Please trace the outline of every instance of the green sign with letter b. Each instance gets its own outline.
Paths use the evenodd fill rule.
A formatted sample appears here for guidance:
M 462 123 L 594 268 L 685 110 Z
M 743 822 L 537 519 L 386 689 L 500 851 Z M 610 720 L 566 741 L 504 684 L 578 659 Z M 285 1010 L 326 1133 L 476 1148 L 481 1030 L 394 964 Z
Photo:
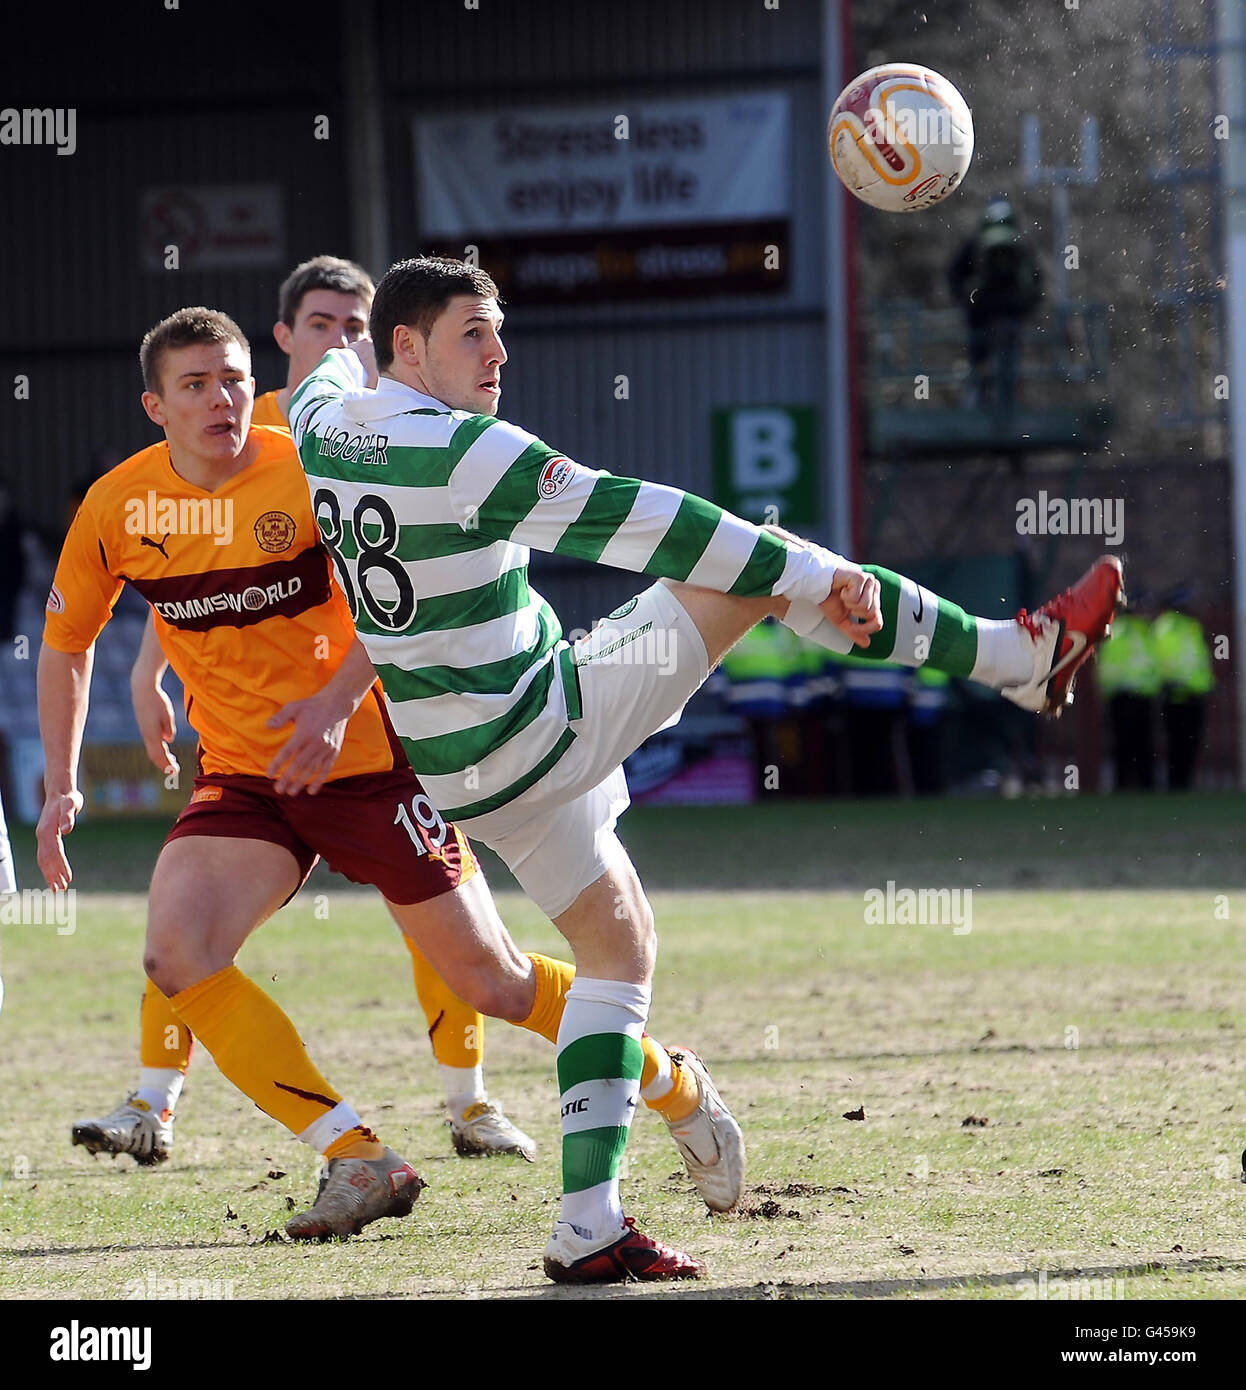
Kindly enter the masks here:
M 816 444 L 816 410 L 810 406 L 761 405 L 714 410 L 711 415 L 714 500 L 726 509 L 758 524 L 777 524 L 790 529 L 817 527 L 821 522 L 818 458 Z

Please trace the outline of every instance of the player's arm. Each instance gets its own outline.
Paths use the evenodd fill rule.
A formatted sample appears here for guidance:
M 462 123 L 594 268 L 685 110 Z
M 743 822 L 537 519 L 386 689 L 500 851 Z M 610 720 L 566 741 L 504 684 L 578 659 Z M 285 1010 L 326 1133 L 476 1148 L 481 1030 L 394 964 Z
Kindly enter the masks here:
M 168 664 L 156 634 L 153 613 L 149 611 L 139 652 L 131 669 L 130 681 L 132 705 L 140 733 L 148 756 L 153 765 L 163 774 L 175 774 L 181 769 L 170 747 L 176 734 L 176 720 L 173 706 L 161 683 Z
M 346 348 L 329 350 L 318 365 L 303 381 L 290 397 L 289 424 L 296 449 L 301 449 L 302 440 L 321 409 L 336 403 L 349 393 L 375 388 L 378 378 L 372 342 L 367 338 L 356 341 Z
M 314 696 L 288 703 L 269 719 L 268 726 L 275 729 L 292 723 L 295 729 L 266 770 L 278 793 L 296 795 L 305 788 L 309 794 L 315 794 L 327 779 L 341 751 L 348 722 L 378 678 L 372 663 L 357 637 L 334 675 Z
M 596 472 L 565 458 L 514 427 L 499 421 L 490 427 L 450 476 L 450 495 L 461 527 L 552 553 L 569 555 L 745 597 L 767 597 L 818 604 L 835 624 L 853 630 L 854 641 L 881 626 L 877 582 L 853 563 L 813 543 L 772 533 L 682 489 Z M 508 451 L 516 457 L 509 465 L 498 466 Z
M 66 889 L 73 878 L 63 846 L 63 836 L 71 832 L 84 801 L 77 785 L 77 768 L 87 715 L 94 648 L 74 653 L 58 651 L 45 644 L 41 648 L 37 672 L 37 696 L 40 731 L 43 747 L 45 800 L 37 828 L 37 859 L 48 885 L 54 889 Z
M 89 492 L 67 533 L 47 606 L 44 634 L 37 672 L 37 701 L 45 767 L 45 801 L 37 829 L 37 859 L 46 880 L 53 889 L 67 888 L 73 875 L 64 850 L 63 837 L 71 832 L 84 801 L 77 785 L 77 770 L 89 703 L 89 691 L 96 639 L 109 619 L 124 582 L 109 571 Z

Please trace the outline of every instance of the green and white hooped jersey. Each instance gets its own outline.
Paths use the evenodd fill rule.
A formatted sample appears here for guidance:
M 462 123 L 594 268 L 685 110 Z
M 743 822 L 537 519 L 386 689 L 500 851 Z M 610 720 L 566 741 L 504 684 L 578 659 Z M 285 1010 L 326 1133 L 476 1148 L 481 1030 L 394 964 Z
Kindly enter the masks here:
M 319 525 L 365 646 L 384 684 L 392 722 L 428 794 L 447 818 L 469 819 L 500 808 L 537 782 L 571 746 L 580 709 L 572 653 L 553 610 L 528 584 L 529 547 L 748 596 L 776 595 L 819 602 L 828 596 L 839 557 L 819 547 L 796 548 L 702 499 L 674 488 L 591 470 L 564 457 L 532 435 L 495 417 L 456 411 L 389 378 L 368 392 L 359 358 L 348 350 L 332 350 L 292 396 L 290 420 Z

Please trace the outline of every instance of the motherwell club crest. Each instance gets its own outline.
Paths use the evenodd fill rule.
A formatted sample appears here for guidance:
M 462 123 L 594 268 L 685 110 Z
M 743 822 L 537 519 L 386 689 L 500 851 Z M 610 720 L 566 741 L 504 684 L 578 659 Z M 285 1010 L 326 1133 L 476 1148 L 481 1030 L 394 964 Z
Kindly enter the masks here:
M 261 548 L 268 553 L 280 553 L 289 549 L 293 543 L 296 531 L 296 524 L 291 516 L 282 511 L 268 511 L 256 521 L 254 529 L 257 541 Z

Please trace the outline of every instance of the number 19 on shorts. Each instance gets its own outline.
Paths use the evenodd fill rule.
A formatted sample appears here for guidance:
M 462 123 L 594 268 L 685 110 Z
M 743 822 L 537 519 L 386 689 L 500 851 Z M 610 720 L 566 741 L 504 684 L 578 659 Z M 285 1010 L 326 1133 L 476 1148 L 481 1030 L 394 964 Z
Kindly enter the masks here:
M 399 801 L 393 824 L 403 826 L 416 849 L 417 856 L 423 856 L 429 852 L 424 839 L 417 829 L 417 825 L 427 832 L 427 840 L 434 850 L 440 850 L 446 841 L 447 826 L 443 818 L 425 795 L 417 795 L 412 799 L 409 810 L 404 802 Z

